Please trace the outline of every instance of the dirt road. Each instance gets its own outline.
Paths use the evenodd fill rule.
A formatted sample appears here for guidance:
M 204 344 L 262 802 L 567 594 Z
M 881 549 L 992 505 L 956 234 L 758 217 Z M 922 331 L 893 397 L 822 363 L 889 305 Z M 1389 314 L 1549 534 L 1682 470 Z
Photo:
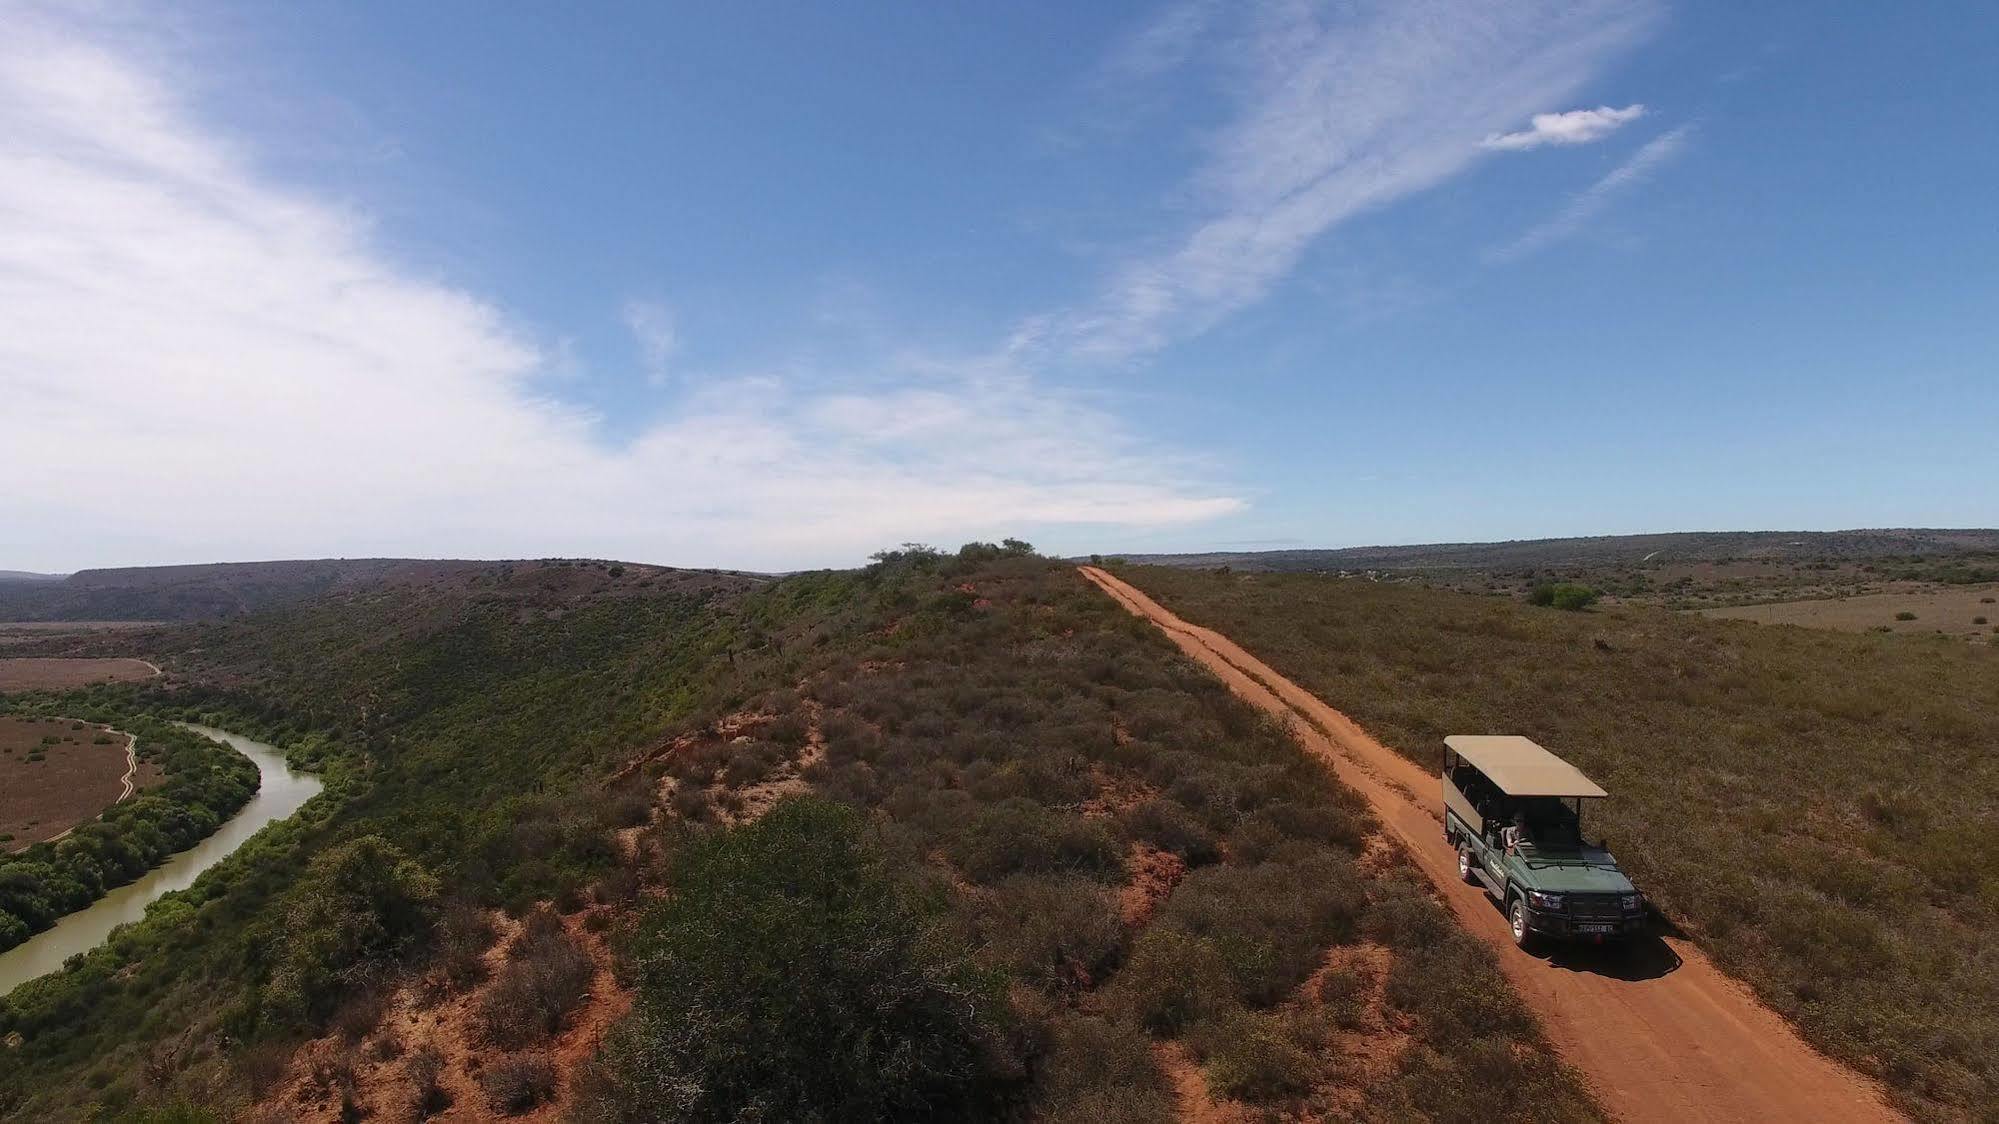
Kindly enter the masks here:
M 1239 696 L 1288 724 L 1299 741 L 1367 799 L 1383 824 L 1404 846 L 1466 928 L 1495 947 L 1502 967 L 1564 1058 L 1583 1073 L 1607 1111 L 1626 1121 L 1899 1121 L 1872 1083 L 1811 1049 L 1784 1020 L 1723 974 L 1692 944 L 1668 939 L 1648 954 L 1616 957 L 1581 948 L 1540 958 L 1515 949 L 1503 917 L 1483 892 L 1462 882 L 1441 833 L 1441 803 L 1436 776 L 1381 745 L 1352 721 L 1283 677 L 1219 633 L 1185 622 L 1135 588 L 1096 567 L 1080 571 L 1128 610 L 1157 624 L 1181 650 L 1216 674 Z

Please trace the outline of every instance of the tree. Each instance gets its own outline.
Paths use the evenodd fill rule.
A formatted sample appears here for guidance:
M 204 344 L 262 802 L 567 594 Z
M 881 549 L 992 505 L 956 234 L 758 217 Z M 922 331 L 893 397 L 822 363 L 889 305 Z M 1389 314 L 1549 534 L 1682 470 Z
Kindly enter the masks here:
M 757 822 L 694 844 L 675 869 L 671 896 L 644 922 L 634 949 L 638 972 L 636 1008 L 607 1045 L 607 1117 L 629 1120 L 872 1120 L 999 1115 L 1013 1068 L 1005 1062 L 997 1026 L 1006 1005 L 998 982 L 940 947 L 920 911 L 863 838 L 864 820 L 852 809 L 811 798 L 786 801 Z
M 324 1016 L 356 981 L 410 952 L 430 930 L 438 887 L 435 877 L 379 835 L 362 836 L 315 858 L 296 890 L 285 918 L 286 938 L 266 992 L 266 1004 L 283 1019 L 309 1021 Z

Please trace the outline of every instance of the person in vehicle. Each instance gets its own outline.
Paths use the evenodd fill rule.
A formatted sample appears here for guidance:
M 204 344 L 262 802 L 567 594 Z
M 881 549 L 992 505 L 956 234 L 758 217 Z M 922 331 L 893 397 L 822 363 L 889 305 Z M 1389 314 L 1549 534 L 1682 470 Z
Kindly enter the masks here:
M 1502 829 L 1501 838 L 1504 848 L 1509 852 L 1514 851 L 1523 842 L 1531 843 L 1532 839 L 1528 828 L 1528 818 L 1524 809 L 1517 809 L 1511 824 Z

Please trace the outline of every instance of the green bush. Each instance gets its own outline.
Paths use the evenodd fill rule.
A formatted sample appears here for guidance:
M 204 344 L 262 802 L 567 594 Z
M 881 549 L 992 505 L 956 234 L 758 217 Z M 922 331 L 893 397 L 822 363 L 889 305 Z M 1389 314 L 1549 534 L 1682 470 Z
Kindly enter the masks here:
M 1091 986 L 1119 959 L 1126 937 L 1116 898 L 1100 884 L 1079 876 L 1016 875 L 999 883 L 981 906 L 977 929 L 990 958 L 1017 976 L 1045 987 L 1083 989 Z
M 1307 1091 L 1321 1068 L 1312 1054 L 1290 1038 L 1280 1018 L 1239 1011 L 1203 1030 L 1195 1044 L 1205 1058 L 1210 1087 L 1221 1096 L 1257 1103 L 1269 1103 Z
M 1257 1006 L 1275 1003 L 1302 982 L 1317 967 L 1328 945 L 1353 942 L 1367 901 L 1361 877 L 1350 860 L 1330 851 L 1292 861 L 1210 867 L 1193 872 L 1180 884 L 1159 914 L 1159 919 L 1215 941 L 1231 971 L 1239 1000 Z
M 1143 1030 L 1129 1023 L 1074 1012 L 1055 1021 L 1037 1071 L 1040 1096 L 1034 1106 L 1034 1119 L 1050 1124 L 1166 1124 L 1179 1118 L 1177 1100 L 1158 1066 L 1151 1045 Z
M 1195 936 L 1176 926 L 1154 925 L 1141 936 L 1115 982 L 1119 1000 L 1135 1021 L 1154 1033 L 1172 1036 L 1190 1025 L 1218 1017 L 1236 1006 L 1235 983 L 1218 941 Z
M 785 800 L 757 822 L 692 844 L 673 868 L 670 897 L 650 913 L 633 944 L 637 991 L 634 1010 L 611 1037 L 606 1054 L 612 1117 L 630 1120 L 877 1119 L 923 1115 L 960 1118 L 1002 1114 L 1016 1073 L 1001 1047 L 1004 1000 L 996 980 L 974 971 L 963 957 L 940 946 L 927 919 L 866 840 L 864 820 L 853 810 L 814 799 Z
M 1570 611 L 1580 611 L 1595 603 L 1601 597 L 1597 590 L 1579 583 L 1540 583 L 1530 590 L 1529 603 Z
M 1894 619 L 1898 621 L 1913 621 L 1917 619 L 1917 614 L 1912 611 L 1903 610 L 1905 611 L 1899 611 L 1894 614 Z
M 300 1024 L 324 1017 L 352 988 L 373 982 L 373 977 L 416 948 L 430 931 L 437 891 L 437 879 L 379 835 L 359 838 L 316 857 L 292 894 L 285 918 L 285 938 L 265 994 L 268 1009 L 283 1020 Z
M 981 809 L 950 848 L 950 857 L 975 882 L 990 883 L 1017 873 L 1076 873 L 1113 881 L 1123 875 L 1122 853 L 1115 838 L 1101 822 L 1047 808 L 1026 798 L 1014 798 Z

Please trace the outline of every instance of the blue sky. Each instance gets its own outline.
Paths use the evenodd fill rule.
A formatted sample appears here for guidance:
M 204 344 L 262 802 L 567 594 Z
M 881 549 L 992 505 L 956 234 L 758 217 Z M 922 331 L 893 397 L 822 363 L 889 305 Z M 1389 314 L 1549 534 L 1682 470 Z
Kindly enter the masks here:
M 881 544 L 1021 535 L 1063 552 L 1414 542 L 1690 529 L 1999 523 L 1999 191 L 1999 17 L 1980 5 L 1513 3 L 598 6 L 586 21 L 526 5 L 327 3 L 145 7 L 1 1 L 0 396 L 16 419 L 0 512 L 0 566 L 30 568 L 330 555 L 595 556 L 771 569 L 853 563 Z

